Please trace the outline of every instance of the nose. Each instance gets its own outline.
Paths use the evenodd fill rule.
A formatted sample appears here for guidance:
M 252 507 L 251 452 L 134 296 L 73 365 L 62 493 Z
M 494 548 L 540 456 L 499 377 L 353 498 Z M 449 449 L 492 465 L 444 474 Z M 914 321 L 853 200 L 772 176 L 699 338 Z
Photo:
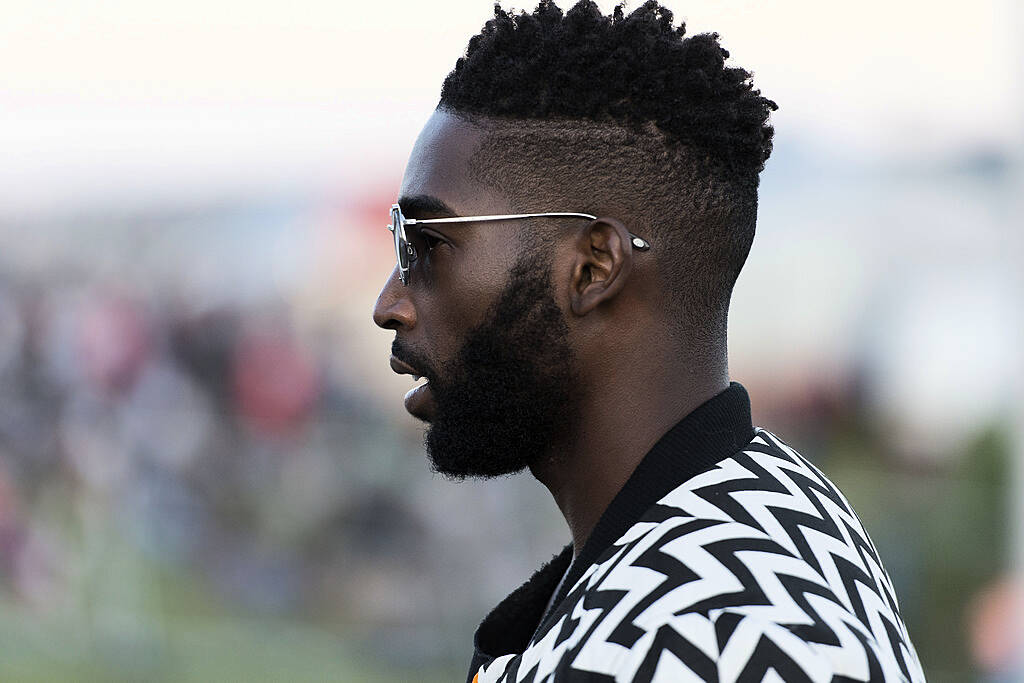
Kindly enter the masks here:
M 382 328 L 391 330 L 410 329 L 415 326 L 416 319 L 415 310 L 408 294 L 408 288 L 401 284 L 396 266 L 385 283 L 376 301 L 373 312 L 373 319 L 376 325 Z

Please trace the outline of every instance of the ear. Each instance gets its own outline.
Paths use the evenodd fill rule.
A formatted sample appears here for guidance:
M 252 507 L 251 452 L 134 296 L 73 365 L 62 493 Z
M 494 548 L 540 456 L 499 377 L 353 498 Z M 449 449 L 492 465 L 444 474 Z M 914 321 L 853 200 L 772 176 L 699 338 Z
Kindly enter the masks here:
M 623 288 L 630 274 L 633 260 L 632 247 L 627 228 L 618 219 L 599 217 L 588 224 L 579 234 L 575 246 L 573 271 L 570 286 L 570 306 L 573 313 L 579 316 L 586 315 L 604 302 L 614 298 Z

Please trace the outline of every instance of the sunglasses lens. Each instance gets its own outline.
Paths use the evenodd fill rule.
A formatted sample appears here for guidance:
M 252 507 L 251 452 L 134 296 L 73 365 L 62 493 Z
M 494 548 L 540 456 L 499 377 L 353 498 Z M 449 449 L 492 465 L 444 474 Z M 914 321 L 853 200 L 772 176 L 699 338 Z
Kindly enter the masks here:
M 399 208 L 396 207 L 391 209 L 391 224 L 394 240 L 397 264 L 398 264 L 400 277 L 403 283 L 407 282 L 409 265 L 408 250 L 401 213 Z

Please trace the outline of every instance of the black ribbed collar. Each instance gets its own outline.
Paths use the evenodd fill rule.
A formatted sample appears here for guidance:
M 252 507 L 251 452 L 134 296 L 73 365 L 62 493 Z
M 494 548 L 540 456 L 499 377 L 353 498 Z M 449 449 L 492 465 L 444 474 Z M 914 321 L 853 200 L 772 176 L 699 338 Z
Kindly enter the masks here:
M 470 681 L 480 666 L 500 655 L 523 652 L 533 635 L 553 614 L 559 604 L 585 571 L 655 503 L 681 484 L 745 447 L 754 437 L 748 393 L 741 384 L 733 382 L 730 386 L 691 412 L 667 432 L 646 455 L 598 521 L 577 558 L 573 562 L 571 544 L 498 605 L 482 622 L 474 637 L 475 651 L 469 677 Z M 548 612 L 544 613 L 545 605 L 568 567 L 568 572 Z

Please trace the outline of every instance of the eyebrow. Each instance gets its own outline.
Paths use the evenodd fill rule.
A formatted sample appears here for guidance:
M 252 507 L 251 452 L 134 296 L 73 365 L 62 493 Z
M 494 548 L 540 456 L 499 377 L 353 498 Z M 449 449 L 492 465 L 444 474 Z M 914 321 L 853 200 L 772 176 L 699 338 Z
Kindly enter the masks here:
M 435 196 L 429 195 L 400 196 L 398 203 L 402 210 L 402 214 L 410 218 L 443 217 L 456 217 L 458 214 L 442 200 Z

